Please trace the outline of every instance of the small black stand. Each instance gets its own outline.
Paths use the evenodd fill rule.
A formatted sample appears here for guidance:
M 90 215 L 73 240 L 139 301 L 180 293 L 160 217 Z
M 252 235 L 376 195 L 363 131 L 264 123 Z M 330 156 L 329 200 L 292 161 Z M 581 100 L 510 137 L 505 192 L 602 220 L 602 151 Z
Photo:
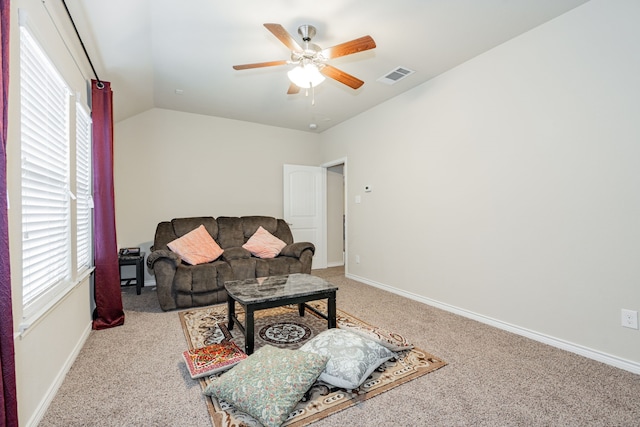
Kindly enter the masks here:
M 136 290 L 137 295 L 141 295 L 141 288 L 144 287 L 144 262 L 145 252 L 140 252 L 139 255 L 119 255 L 118 258 L 119 262 L 120 276 L 121 286 L 128 286 L 134 285 L 131 282 L 135 280 Z M 122 267 L 127 265 L 136 265 L 136 277 L 128 278 L 122 278 Z M 127 282 L 123 285 L 122 282 Z

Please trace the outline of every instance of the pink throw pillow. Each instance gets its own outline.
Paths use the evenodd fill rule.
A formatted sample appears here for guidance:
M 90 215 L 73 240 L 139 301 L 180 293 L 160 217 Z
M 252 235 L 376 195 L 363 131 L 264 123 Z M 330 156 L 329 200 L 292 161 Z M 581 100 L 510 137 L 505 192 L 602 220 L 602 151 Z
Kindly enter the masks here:
M 219 245 L 212 238 L 203 225 L 200 225 L 199 227 L 167 244 L 170 250 L 179 255 L 182 260 L 192 265 L 196 265 L 211 262 L 218 258 L 223 252 Z
M 252 255 L 262 258 L 275 258 L 286 245 L 286 243 L 271 234 L 261 226 L 242 247 L 252 253 Z

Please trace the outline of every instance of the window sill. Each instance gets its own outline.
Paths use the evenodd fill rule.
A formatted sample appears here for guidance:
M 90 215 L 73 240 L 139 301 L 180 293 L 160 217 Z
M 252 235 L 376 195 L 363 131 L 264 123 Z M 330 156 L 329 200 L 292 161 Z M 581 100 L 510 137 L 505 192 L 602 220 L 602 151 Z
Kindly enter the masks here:
M 18 327 L 18 331 L 14 335 L 14 339 L 18 338 L 22 338 L 28 335 L 30 329 L 41 321 L 54 309 L 75 289 L 81 284 L 88 279 L 96 267 L 91 267 L 78 275 L 75 282 L 70 282 L 66 286 L 62 286 L 58 291 L 56 295 L 51 297 L 50 300 L 40 307 L 35 309 L 24 317 Z

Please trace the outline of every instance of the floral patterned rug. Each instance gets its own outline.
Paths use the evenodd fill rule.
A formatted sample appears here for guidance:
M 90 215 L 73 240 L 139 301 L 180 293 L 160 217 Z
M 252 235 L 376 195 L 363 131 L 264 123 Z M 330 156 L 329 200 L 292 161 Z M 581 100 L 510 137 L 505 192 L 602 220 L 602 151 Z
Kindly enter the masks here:
M 446 365 L 444 361 L 420 349 L 414 349 L 398 352 L 398 357 L 383 363 L 357 390 L 346 390 L 327 385 L 318 381 L 311 388 L 305 397 L 295 408 L 283 425 L 290 427 L 304 426 L 398 386 L 418 377 L 434 371 Z M 299 317 L 297 306 L 285 306 L 255 312 L 255 349 L 267 344 L 282 348 L 296 349 L 321 332 L 327 329 L 327 322 L 308 309 L 303 317 Z M 200 347 L 229 340 L 235 342 L 240 348 L 244 348 L 244 337 L 236 326 L 231 332 L 227 328 L 227 303 L 218 305 L 181 311 L 179 314 L 189 349 Z M 237 410 L 225 402 L 210 396 L 207 401 L 213 425 L 217 427 L 236 426 L 258 427 L 262 425 L 253 418 Z M 338 309 L 337 314 L 338 327 L 354 325 L 364 328 L 376 328 Z M 326 312 L 326 301 L 314 301 L 309 303 L 321 312 Z M 200 380 L 203 391 L 210 382 L 212 377 L 205 377 Z M 244 322 L 243 311 L 237 306 L 236 311 L 239 321 Z

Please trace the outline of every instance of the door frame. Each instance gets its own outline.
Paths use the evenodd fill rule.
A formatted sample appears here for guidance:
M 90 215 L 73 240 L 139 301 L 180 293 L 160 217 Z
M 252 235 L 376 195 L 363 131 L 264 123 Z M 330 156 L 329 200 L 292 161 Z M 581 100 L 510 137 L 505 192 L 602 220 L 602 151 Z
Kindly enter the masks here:
M 348 176 L 347 172 L 348 168 L 347 161 L 347 157 L 343 157 L 319 165 L 326 170 L 327 169 L 334 166 L 343 165 L 343 169 L 344 215 L 344 261 L 345 275 L 348 270 L 348 227 L 348 219 Z M 325 196 L 323 201 L 324 205 L 323 212 L 325 212 L 322 219 L 323 223 L 322 227 L 323 227 L 325 235 L 325 243 L 328 239 L 327 217 L 326 213 L 327 203 L 327 195 L 325 191 Z M 325 246 L 325 260 L 328 255 L 328 249 L 326 244 Z

